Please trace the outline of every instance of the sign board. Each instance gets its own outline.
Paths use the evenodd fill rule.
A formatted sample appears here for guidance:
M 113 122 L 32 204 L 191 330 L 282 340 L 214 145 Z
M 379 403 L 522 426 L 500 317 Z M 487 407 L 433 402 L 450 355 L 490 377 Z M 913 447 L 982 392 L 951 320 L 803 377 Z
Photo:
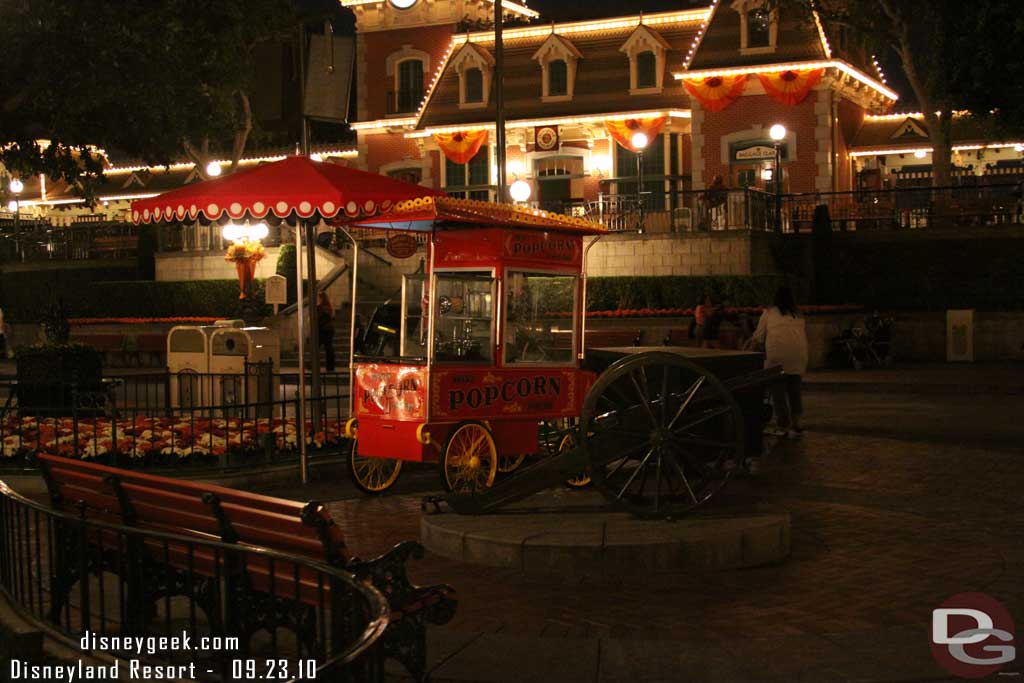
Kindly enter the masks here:
M 741 143 L 733 143 L 730 147 L 730 155 L 733 162 L 768 161 L 774 160 L 775 156 L 775 149 L 772 143 L 764 141 L 746 141 Z M 787 144 L 781 144 L 781 157 L 784 161 L 788 159 L 787 148 Z
M 275 274 L 265 279 L 265 303 L 270 304 L 287 304 L 287 281 L 284 276 Z
M 400 421 L 421 421 L 426 419 L 427 384 L 425 367 L 384 364 L 363 364 L 356 367 L 355 378 L 355 411 L 357 416 L 361 415 L 382 417 Z
M 418 247 L 417 241 L 413 235 L 406 233 L 397 233 L 389 236 L 386 247 L 388 254 L 394 258 L 401 259 L 409 258 L 417 253 Z

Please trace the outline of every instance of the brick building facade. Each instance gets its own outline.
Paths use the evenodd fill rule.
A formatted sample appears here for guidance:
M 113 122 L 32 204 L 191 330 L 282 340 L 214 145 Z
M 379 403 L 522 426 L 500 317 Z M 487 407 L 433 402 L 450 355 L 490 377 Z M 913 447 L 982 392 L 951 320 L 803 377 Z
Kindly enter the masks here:
M 707 8 L 625 16 L 582 22 L 544 24 L 523 5 L 505 2 L 506 19 L 532 22 L 504 29 L 504 86 L 508 181 L 524 180 L 531 185 L 531 199 L 547 209 L 636 192 L 636 156 L 613 139 L 605 122 L 664 120 L 664 125 L 644 152 L 643 190 L 657 202 L 674 192 L 705 189 L 719 174 L 727 186 L 773 190 L 774 144 L 767 133 L 772 124 L 784 124 L 782 189 L 790 193 L 854 190 L 856 167 L 849 150 L 867 115 L 887 112 L 897 99 L 869 58 L 832 47 L 845 44 L 841 36 L 830 36 L 821 20 L 763 11 L 759 0 L 718 0 Z M 357 21 L 358 159 L 352 162 L 368 170 L 401 177 L 468 196 L 496 198 L 497 173 L 494 140 L 494 36 L 492 31 L 466 31 L 467 20 L 489 20 L 494 14 L 491 0 L 416 1 L 340 0 L 355 12 Z M 464 170 L 445 158 L 438 136 L 455 133 L 474 135 L 487 130 L 488 140 Z M 724 108 L 693 95 L 684 80 L 714 89 L 722 79 L 733 82 L 743 80 L 741 92 Z M 773 75 L 785 87 L 784 77 L 816 72 L 813 85 L 785 101 L 762 85 L 761 74 Z

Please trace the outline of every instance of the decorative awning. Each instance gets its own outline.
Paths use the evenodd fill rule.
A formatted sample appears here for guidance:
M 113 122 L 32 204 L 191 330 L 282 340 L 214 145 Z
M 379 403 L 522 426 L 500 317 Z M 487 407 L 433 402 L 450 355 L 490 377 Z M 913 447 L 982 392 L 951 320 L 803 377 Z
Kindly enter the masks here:
M 444 196 L 427 196 L 399 202 L 388 213 L 355 222 L 356 227 L 423 232 L 437 229 L 439 222 L 475 224 L 481 227 L 510 227 L 529 230 L 555 231 L 589 235 L 603 234 L 608 231 L 603 226 L 583 218 L 564 215 L 521 206 L 455 198 Z
M 439 191 L 395 179 L 328 162 L 316 162 L 306 157 L 296 156 L 236 172 L 230 175 L 190 185 L 152 197 L 132 202 L 132 223 L 139 223 L 282 219 L 331 219 L 349 221 L 389 211 L 396 202 L 426 195 L 444 195 Z
M 434 134 L 433 138 L 444 154 L 453 164 L 466 164 L 477 154 L 482 146 L 487 142 L 489 135 L 488 130 L 475 130 L 471 131 L 463 131 L 447 134 Z
M 634 153 L 638 151 L 631 141 L 636 133 L 644 133 L 650 143 L 662 131 L 667 119 L 663 116 L 657 117 L 633 118 L 618 120 L 605 120 L 605 127 L 609 134 L 618 144 Z
M 824 68 L 805 70 L 790 70 L 779 72 L 757 73 L 758 78 L 769 97 L 776 101 L 789 106 L 793 106 L 802 102 L 824 74 Z
M 715 76 L 693 79 L 683 78 L 682 82 L 687 91 L 698 101 L 705 110 L 712 112 L 722 111 L 738 98 L 746 88 L 747 80 L 747 74 L 728 76 Z

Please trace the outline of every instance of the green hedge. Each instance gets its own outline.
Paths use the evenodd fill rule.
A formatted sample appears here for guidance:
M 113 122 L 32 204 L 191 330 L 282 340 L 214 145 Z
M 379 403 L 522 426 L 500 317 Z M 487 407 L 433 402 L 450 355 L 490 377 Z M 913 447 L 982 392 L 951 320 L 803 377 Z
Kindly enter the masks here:
M 99 282 L 62 278 L 58 281 L 48 281 L 51 286 L 39 290 L 32 284 L 8 283 L 5 276 L 2 293 L 5 318 L 12 322 L 40 322 L 53 299 L 60 297 L 63 301 L 66 315 L 70 318 L 95 317 L 241 317 L 242 310 L 237 280 L 161 281 L 113 281 Z M 263 304 L 264 288 L 262 279 L 254 282 L 254 298 L 260 315 L 269 315 L 270 307 Z
M 6 322 L 23 323 L 42 321 L 55 301 L 62 299 L 69 315 L 76 315 L 77 303 L 86 298 L 93 283 L 104 280 L 132 280 L 136 275 L 136 268 L 70 268 L 32 271 L 4 271 L 0 276 L 0 302 Z
M 793 287 L 799 301 L 804 301 L 807 290 L 804 280 L 786 275 L 753 275 L 749 276 L 659 276 L 637 277 L 588 277 L 588 310 L 596 311 L 650 308 L 654 309 L 683 308 L 695 306 L 703 301 L 705 294 L 711 294 L 715 301 L 729 306 L 740 307 L 765 305 L 772 301 L 778 287 L 783 284 Z
M 289 304 L 294 303 L 297 299 L 297 290 L 296 275 L 297 271 L 296 250 L 294 244 L 283 244 L 279 250 L 276 268 L 276 274 L 285 276 L 287 285 L 287 299 Z
M 939 311 L 954 308 L 969 308 L 992 311 L 1019 311 L 1024 309 L 1024 240 L 917 240 L 913 242 L 839 245 L 833 256 L 834 288 L 847 298 L 855 296 L 865 305 L 886 310 L 926 310 Z

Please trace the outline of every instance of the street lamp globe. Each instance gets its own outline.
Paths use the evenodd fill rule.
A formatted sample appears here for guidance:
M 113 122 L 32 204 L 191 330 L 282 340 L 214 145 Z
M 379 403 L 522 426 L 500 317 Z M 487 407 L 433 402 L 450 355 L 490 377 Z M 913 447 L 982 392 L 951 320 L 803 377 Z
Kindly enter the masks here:
M 210 162 L 206 167 L 206 172 L 207 176 L 211 177 L 218 177 L 221 173 L 221 166 L 216 162 Z
M 773 179 L 774 173 L 772 168 L 762 168 L 762 180 L 769 182 Z
M 635 132 L 631 139 L 631 144 L 637 151 L 645 149 L 649 143 L 649 138 L 644 132 Z
M 260 241 L 268 236 L 269 232 L 269 229 L 266 223 L 262 222 L 257 223 L 249 226 L 248 237 L 251 240 Z
M 787 134 L 787 130 L 783 124 L 773 124 L 769 131 L 770 138 L 775 142 L 779 142 L 785 139 Z
M 532 193 L 532 189 L 529 183 L 520 179 L 511 184 L 509 188 L 509 193 L 512 199 L 517 202 L 524 202 L 528 201 Z
M 23 183 L 17 178 L 13 178 L 10 183 L 9 188 L 12 193 L 17 194 L 23 191 L 24 187 Z
M 246 227 L 235 223 L 228 223 L 222 227 L 222 235 L 225 240 L 235 243 L 243 241 L 247 235 L 248 231 Z
M 17 200 L 12 200 L 7 203 L 7 208 L 10 213 L 16 213 L 19 208 L 19 204 Z

